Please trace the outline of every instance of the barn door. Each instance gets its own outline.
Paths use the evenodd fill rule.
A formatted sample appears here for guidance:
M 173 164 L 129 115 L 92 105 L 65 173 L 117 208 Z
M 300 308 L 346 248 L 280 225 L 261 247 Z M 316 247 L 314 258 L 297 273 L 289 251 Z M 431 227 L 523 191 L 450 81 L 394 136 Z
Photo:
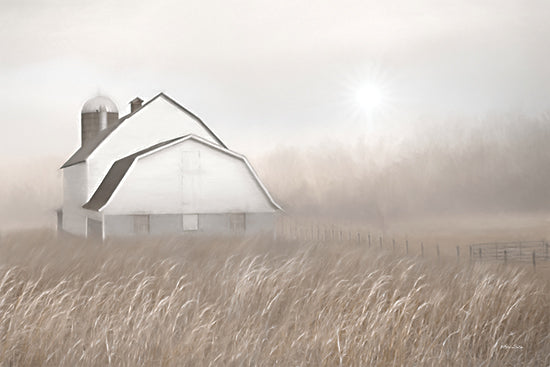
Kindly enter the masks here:
M 236 233 L 244 233 L 246 228 L 245 221 L 245 214 L 243 213 L 231 213 L 229 217 L 229 224 L 231 232 Z
M 150 227 L 149 219 L 149 215 L 134 215 L 134 233 L 138 235 L 150 234 L 149 233 Z

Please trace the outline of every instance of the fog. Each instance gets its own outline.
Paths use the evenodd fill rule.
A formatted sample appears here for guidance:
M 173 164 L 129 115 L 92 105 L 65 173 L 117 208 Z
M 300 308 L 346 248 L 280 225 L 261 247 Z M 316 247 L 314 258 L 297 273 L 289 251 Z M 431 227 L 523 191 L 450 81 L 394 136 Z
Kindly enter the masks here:
M 308 149 L 290 148 L 274 152 L 263 160 L 258 167 L 267 183 L 289 211 L 307 215 L 344 218 L 353 221 L 359 220 L 385 228 L 395 222 L 417 221 L 422 218 L 469 216 L 473 218 L 505 214 L 516 216 L 538 213 L 545 216 L 550 206 L 549 183 L 550 150 L 548 145 L 550 136 L 550 119 L 547 115 L 539 118 L 502 116 L 484 119 L 477 128 L 465 130 L 459 125 L 440 127 L 420 131 L 418 138 L 401 143 L 397 149 L 386 142 L 373 143 L 359 137 L 348 145 L 328 141 Z
M 421 131 L 416 139 L 403 142 L 396 148 L 385 141 L 375 142 L 360 138 L 345 145 L 329 141 L 309 148 L 289 148 L 274 152 L 263 160 L 258 167 L 267 183 L 290 211 L 306 215 L 311 214 L 363 220 L 385 225 L 397 220 L 413 220 L 423 216 L 468 215 L 481 214 L 492 215 L 501 213 L 522 214 L 547 211 L 550 205 L 550 198 L 548 194 L 550 155 L 549 143 L 550 133 L 550 119 L 547 115 L 539 118 L 527 118 L 519 116 L 497 116 L 483 120 L 476 128 L 465 129 L 459 124 L 434 127 Z
M 547 215 L 549 206 L 550 158 L 550 114 L 535 118 L 508 115 L 496 116 L 479 121 L 474 125 L 454 120 L 445 123 L 429 124 L 415 136 L 397 143 L 383 139 L 370 139 L 366 136 L 351 137 L 348 145 L 329 138 L 320 144 L 280 147 L 265 154 L 249 157 L 266 186 L 288 214 L 301 216 L 362 222 L 382 229 L 391 227 L 393 223 L 412 222 L 425 218 L 468 216 L 492 216 L 504 214 L 518 216 L 534 214 Z M 2 161 L 2 172 L 10 172 L 4 177 L 0 190 L 2 201 L 0 209 L 1 230 L 14 228 L 55 225 L 55 211 L 62 203 L 62 173 L 58 168 L 65 159 L 61 157 L 42 157 L 34 160 Z

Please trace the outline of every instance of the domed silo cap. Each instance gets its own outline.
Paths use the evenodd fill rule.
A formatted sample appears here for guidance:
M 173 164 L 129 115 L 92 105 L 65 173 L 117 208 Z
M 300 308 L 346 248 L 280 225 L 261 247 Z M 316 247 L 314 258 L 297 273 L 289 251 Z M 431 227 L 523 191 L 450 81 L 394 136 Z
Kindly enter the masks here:
M 81 113 L 92 113 L 101 111 L 105 110 L 107 112 L 118 113 L 118 109 L 116 105 L 110 98 L 103 96 L 97 96 L 87 101 L 83 106 Z

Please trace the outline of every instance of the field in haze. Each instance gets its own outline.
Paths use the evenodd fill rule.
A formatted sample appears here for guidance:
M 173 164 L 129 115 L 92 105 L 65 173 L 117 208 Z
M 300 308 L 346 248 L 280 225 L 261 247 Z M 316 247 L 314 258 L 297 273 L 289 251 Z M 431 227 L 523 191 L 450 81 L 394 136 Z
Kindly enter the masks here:
M 204 366 L 279 365 L 412 366 L 545 366 L 550 364 L 550 273 L 545 266 L 534 270 L 530 266 L 477 264 L 444 257 L 437 261 L 429 257 L 407 256 L 350 242 L 331 242 L 274 240 L 270 238 L 149 238 L 129 240 L 110 240 L 104 244 L 43 231 L 5 233 L 0 240 L 0 360 L 3 366 L 106 366 Z

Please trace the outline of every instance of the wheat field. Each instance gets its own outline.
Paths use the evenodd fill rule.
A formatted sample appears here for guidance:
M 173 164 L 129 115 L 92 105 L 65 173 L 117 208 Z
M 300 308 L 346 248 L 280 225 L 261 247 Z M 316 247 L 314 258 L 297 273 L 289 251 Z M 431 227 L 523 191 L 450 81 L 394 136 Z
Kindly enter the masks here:
M 50 231 L 28 231 L 6 234 L 0 238 L 0 366 L 418 366 L 550 366 L 550 292 L 548 270 L 516 266 L 458 263 L 450 259 L 436 262 L 414 256 L 406 257 L 350 243 L 292 242 L 261 237 L 241 238 L 150 238 L 97 242 L 57 235 Z

